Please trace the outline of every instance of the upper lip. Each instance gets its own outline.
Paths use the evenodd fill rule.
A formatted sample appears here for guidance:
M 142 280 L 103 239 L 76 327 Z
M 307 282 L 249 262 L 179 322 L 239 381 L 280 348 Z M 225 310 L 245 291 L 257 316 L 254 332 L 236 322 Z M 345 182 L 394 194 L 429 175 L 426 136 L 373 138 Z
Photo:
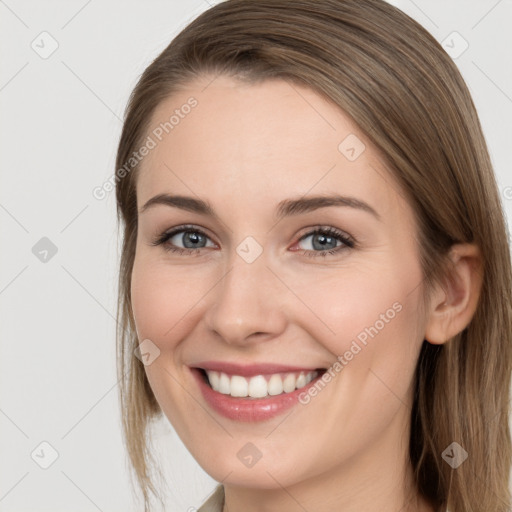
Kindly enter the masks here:
M 322 370 L 324 368 L 299 366 L 294 366 L 271 363 L 265 363 L 243 364 L 221 361 L 206 361 L 191 366 L 205 370 L 222 372 L 231 375 L 236 375 L 248 377 L 258 375 L 291 372 L 297 372 L 301 371 L 308 372 L 318 370 Z

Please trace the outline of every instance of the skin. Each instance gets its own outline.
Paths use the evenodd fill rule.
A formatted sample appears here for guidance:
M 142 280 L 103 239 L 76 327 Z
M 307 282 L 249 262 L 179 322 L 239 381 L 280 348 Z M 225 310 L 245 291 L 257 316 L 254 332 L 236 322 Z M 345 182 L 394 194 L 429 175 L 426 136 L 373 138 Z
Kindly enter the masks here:
M 407 462 L 413 376 L 422 342 L 443 343 L 467 325 L 476 307 L 479 290 L 478 250 L 470 245 L 454 245 L 452 279 L 432 292 L 430 305 L 421 304 L 422 278 L 413 212 L 379 154 L 348 116 L 311 90 L 278 79 L 250 85 L 223 76 L 198 79 L 160 104 L 149 126 L 158 126 L 193 95 L 199 103 L 143 160 L 137 183 L 137 202 L 139 211 L 148 199 L 161 193 L 186 195 L 208 200 L 220 219 L 159 204 L 139 214 L 137 246 L 132 278 L 133 311 L 139 340 L 149 339 L 160 349 L 160 355 L 144 369 L 161 408 L 188 449 L 205 471 L 225 485 L 226 510 L 263 511 L 433 511 L 413 487 L 411 467 Z M 199 361 L 270 362 L 310 367 L 330 367 L 366 327 L 372 326 L 396 301 L 403 307 L 307 405 L 300 404 L 284 414 L 260 423 L 242 423 L 222 417 L 209 408 L 188 368 Z M 346 207 L 327 207 L 277 220 L 275 206 L 283 199 L 335 192 L 363 200 L 378 212 L 380 220 L 362 210 Z M 208 234 L 206 245 L 195 254 L 177 254 L 151 244 L 160 234 L 182 224 L 192 224 Z M 356 246 L 322 257 L 313 245 L 314 234 L 300 240 L 317 227 L 334 227 L 356 240 Z M 349 161 L 337 148 L 349 134 L 355 134 L 367 147 L 355 161 Z M 237 254 L 236 247 L 248 236 L 254 237 L 264 252 L 250 265 Z M 240 462 L 236 453 L 249 441 L 263 454 L 251 469 Z M 171 238 L 177 247 L 185 248 L 182 233 Z

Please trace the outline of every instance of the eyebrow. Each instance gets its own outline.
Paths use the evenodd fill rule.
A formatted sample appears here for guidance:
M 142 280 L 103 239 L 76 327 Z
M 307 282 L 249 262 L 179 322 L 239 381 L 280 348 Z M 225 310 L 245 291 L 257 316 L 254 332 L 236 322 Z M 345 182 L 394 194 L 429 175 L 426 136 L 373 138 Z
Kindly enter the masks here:
M 313 211 L 317 209 L 328 207 L 348 207 L 361 210 L 371 214 L 377 219 L 381 221 L 381 217 L 375 209 L 365 202 L 359 199 L 352 197 L 337 195 L 316 195 L 318 196 L 301 197 L 297 199 L 287 199 L 280 202 L 277 207 L 276 214 L 278 219 L 289 216 L 296 215 Z M 156 205 L 164 205 L 208 216 L 220 220 L 218 216 L 211 205 L 206 201 L 188 196 L 176 195 L 172 195 L 163 193 L 155 196 L 148 200 L 139 211 L 139 215 Z

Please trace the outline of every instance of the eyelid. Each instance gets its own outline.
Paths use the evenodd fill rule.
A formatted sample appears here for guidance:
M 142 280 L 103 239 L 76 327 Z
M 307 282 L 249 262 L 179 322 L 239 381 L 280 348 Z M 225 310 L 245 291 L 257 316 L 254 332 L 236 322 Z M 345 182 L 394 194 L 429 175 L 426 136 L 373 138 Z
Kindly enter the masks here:
M 162 240 L 168 240 L 177 234 L 181 232 L 196 232 L 201 234 L 209 239 L 217 245 L 218 245 L 208 233 L 206 229 L 201 227 L 197 225 L 189 224 L 185 224 L 183 225 L 179 225 L 169 229 L 165 230 L 159 234 L 157 234 L 155 238 L 150 245 L 158 245 L 165 242 Z
M 333 254 L 346 249 L 353 249 L 357 247 L 357 242 L 351 235 L 333 226 L 326 226 L 316 225 L 312 227 L 309 227 L 305 234 L 301 235 L 294 244 L 295 245 L 301 242 L 301 241 L 317 234 L 327 235 L 336 239 L 341 242 L 341 245 L 331 249 L 326 249 L 322 251 L 315 251 L 303 249 L 304 253 L 319 255 Z
M 344 231 L 331 225 L 314 224 L 314 225 L 303 228 L 305 233 L 299 236 L 298 240 L 301 240 L 306 237 L 319 232 L 325 232 L 333 234 L 334 236 L 343 237 L 355 243 L 355 239 L 351 235 Z

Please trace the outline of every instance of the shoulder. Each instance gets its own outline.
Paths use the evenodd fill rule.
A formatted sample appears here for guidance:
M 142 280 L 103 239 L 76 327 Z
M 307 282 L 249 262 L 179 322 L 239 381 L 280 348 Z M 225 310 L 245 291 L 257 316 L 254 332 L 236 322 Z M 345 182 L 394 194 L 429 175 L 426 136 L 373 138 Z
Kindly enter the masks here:
M 220 483 L 209 497 L 201 506 L 196 512 L 222 512 L 224 504 L 224 488 Z

